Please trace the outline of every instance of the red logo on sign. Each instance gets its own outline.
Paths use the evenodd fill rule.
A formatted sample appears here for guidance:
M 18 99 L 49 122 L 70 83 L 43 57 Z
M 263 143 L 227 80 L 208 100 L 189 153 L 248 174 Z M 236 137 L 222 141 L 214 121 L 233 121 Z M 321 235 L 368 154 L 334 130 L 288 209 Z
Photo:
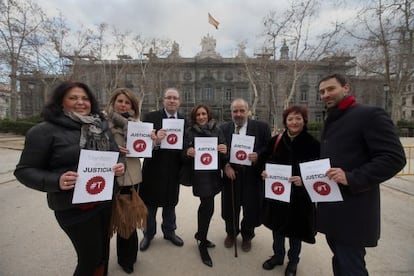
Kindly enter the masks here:
M 88 193 L 93 195 L 98 194 L 103 191 L 103 190 L 105 187 L 105 181 L 103 177 L 99 176 L 94 176 L 96 177 L 92 177 L 87 183 L 86 186 L 86 190 Z
M 323 182 L 319 181 L 320 182 L 316 182 L 313 184 L 313 188 L 315 192 L 323 196 L 329 195 L 331 191 L 331 189 L 328 183 Z
M 277 195 L 280 195 L 284 193 L 285 189 L 284 185 L 282 183 L 278 182 L 274 182 L 271 186 L 272 192 Z
M 172 145 L 176 144 L 178 140 L 178 138 L 176 134 L 169 134 L 167 137 L 167 142 Z
M 209 153 L 205 153 L 201 155 L 200 160 L 203 165 L 209 165 L 212 161 L 212 157 Z
M 235 153 L 237 154 L 235 154 L 237 159 L 242 161 L 245 160 L 246 160 L 247 156 L 246 152 L 242 150 L 240 150 Z
M 143 140 L 141 139 L 136 140 L 133 144 L 133 147 L 135 151 L 140 152 L 141 152 L 145 151 L 146 147 L 146 142 Z

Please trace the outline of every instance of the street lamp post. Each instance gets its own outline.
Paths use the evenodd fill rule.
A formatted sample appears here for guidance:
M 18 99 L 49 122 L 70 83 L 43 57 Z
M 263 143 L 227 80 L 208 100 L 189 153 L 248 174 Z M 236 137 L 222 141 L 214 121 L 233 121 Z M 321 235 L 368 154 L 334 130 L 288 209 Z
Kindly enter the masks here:
M 30 116 L 34 116 L 34 107 L 35 103 L 34 102 L 33 91 L 35 87 L 35 84 L 30 82 L 28 84 L 29 93 L 30 97 L 29 102 L 30 100 L 31 112 Z
M 384 109 L 388 114 L 388 96 L 390 88 L 388 84 L 384 84 L 383 86 L 385 97 Z

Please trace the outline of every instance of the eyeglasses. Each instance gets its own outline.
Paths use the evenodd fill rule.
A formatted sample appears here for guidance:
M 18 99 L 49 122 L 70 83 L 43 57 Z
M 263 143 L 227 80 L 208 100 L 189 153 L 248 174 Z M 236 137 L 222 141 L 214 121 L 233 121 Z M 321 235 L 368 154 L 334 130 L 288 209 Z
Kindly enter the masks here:
M 168 97 L 164 97 L 164 99 L 169 100 L 179 100 L 179 97 L 171 96 L 166 96 Z

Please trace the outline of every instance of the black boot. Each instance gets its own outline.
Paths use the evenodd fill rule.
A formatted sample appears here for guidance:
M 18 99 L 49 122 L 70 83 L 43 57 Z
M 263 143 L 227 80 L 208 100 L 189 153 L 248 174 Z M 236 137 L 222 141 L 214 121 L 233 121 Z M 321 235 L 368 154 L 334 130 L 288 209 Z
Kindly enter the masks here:
M 199 245 L 199 249 L 201 258 L 203 263 L 208 266 L 211 267 L 213 266 L 213 264 L 210 256 L 207 249 L 207 243 L 204 241 L 202 241 Z

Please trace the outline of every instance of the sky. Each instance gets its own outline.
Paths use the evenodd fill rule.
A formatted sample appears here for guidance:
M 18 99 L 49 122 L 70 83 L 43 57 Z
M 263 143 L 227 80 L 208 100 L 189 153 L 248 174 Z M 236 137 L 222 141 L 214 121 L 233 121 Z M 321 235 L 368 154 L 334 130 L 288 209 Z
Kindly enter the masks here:
M 104 22 L 115 26 L 122 31 L 130 30 L 137 34 L 141 34 L 146 37 L 153 37 L 167 39 L 177 42 L 180 46 L 180 54 L 184 57 L 193 57 L 201 51 L 201 39 L 208 34 L 216 38 L 216 51 L 223 57 L 231 57 L 236 56 L 239 42 L 246 42 L 246 52 L 250 57 L 257 50 L 262 48 L 263 18 L 272 10 L 280 11 L 285 10 L 288 5 L 289 0 L 104 0 L 37 0 L 36 2 L 45 11 L 48 16 L 56 16 L 61 12 L 68 21 L 75 26 L 93 26 Z M 335 18 L 344 19 L 353 15 L 353 11 L 344 7 L 344 2 L 360 2 L 356 0 L 330 0 L 328 5 L 324 4 L 321 10 L 320 19 L 313 23 L 321 27 L 327 26 Z M 220 23 L 218 30 L 208 23 L 208 12 Z

